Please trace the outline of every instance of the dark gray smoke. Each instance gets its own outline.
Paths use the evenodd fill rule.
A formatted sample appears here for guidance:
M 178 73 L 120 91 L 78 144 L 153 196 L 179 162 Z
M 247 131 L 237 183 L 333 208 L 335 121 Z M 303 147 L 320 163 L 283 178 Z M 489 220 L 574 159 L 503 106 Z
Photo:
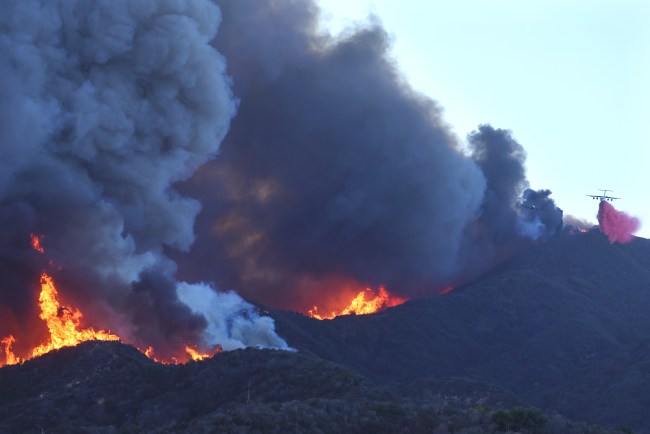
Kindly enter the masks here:
M 479 129 L 469 135 L 468 140 L 472 152 L 471 156 L 486 177 L 487 185 L 484 196 L 480 219 L 484 227 L 489 229 L 491 238 L 494 242 L 499 243 L 511 239 L 516 230 L 516 225 L 518 217 L 517 208 L 517 201 L 521 194 L 522 190 L 528 187 L 524 166 L 526 155 L 524 149 L 511 135 L 510 131 L 493 128 L 489 125 L 481 125 Z
M 198 201 L 180 195 L 172 185 L 187 178 L 201 165 L 215 156 L 236 109 L 223 57 L 208 43 L 216 36 L 221 17 L 219 9 L 207 0 L 68 0 L 64 1 L 8 0 L 0 3 L 0 220 L 3 225 L 0 248 L 3 284 L 0 288 L 0 303 L 7 314 L 0 321 L 0 335 L 13 334 L 26 345 L 26 330 L 40 327 L 34 312 L 39 272 L 51 258 L 55 265 L 49 268 L 65 294 L 89 316 L 137 345 L 154 345 L 162 357 L 187 343 L 204 343 L 204 331 L 211 326 L 208 318 L 178 299 L 175 264 L 167 258 L 164 249 L 188 250 L 194 240 L 193 222 L 201 207 Z M 250 306 L 228 306 L 221 312 L 224 319 L 239 317 L 242 307 L 250 311 L 250 324 L 259 320 Z M 29 233 L 42 234 L 46 255 L 40 255 L 29 248 Z M 260 331 L 270 339 L 262 344 L 282 347 L 283 341 L 267 330 Z M 233 330 L 221 328 L 221 338 L 231 341 Z M 197 285 L 197 291 L 205 291 L 205 285 Z M 262 320 L 261 329 L 270 325 Z M 243 340 L 233 346 L 247 345 Z
M 491 233 L 491 240 L 497 245 L 511 241 L 518 235 L 534 240 L 558 235 L 562 225 L 562 210 L 558 208 L 550 197 L 551 190 L 530 190 L 525 171 L 526 154 L 522 145 L 513 138 L 511 132 L 507 130 L 496 129 L 488 125 L 482 125 L 468 137 L 473 159 L 480 167 L 487 179 L 487 186 L 480 220 Z
M 523 207 L 526 212 L 519 222 L 519 229 L 521 233 L 533 239 L 546 238 L 556 236 L 560 234 L 563 224 L 563 211 L 557 207 L 554 201 L 550 198 L 551 190 L 538 190 L 526 189 L 523 193 Z
M 79 306 L 96 327 L 109 328 L 137 346 L 153 345 L 160 357 L 174 354 L 187 343 L 220 343 L 227 349 L 250 345 L 287 347 L 274 331 L 272 319 L 261 316 L 234 292 L 216 292 L 206 280 L 272 306 L 301 309 L 344 286 L 380 285 L 404 295 L 430 294 L 479 272 L 531 239 L 554 234 L 559 211 L 544 192 L 527 193 L 523 149 L 508 132 L 485 125 L 470 135 L 468 150 L 448 131 L 437 103 L 410 88 L 388 55 L 390 40 L 378 22 L 362 26 L 337 39 L 317 32 L 318 9 L 312 1 L 223 0 L 216 6 L 206 0 L 101 0 L 37 1 L 11 0 L 0 3 L 0 223 L 5 229 L 0 236 L 0 336 L 17 335 L 16 348 L 37 342 L 45 331 L 35 311 L 40 269 L 55 275 L 64 302 Z M 45 255 L 37 254 L 29 245 L 29 234 L 44 234 Z M 178 282 L 175 260 L 180 260 L 180 276 L 191 283 Z
M 240 105 L 218 159 L 206 165 L 186 188 L 191 195 L 204 198 L 204 210 L 198 221 L 199 240 L 182 265 L 182 273 L 190 279 L 215 279 L 221 287 L 236 289 L 249 297 L 274 306 L 304 308 L 343 281 L 365 285 L 383 284 L 405 295 L 430 294 L 467 273 L 489 265 L 501 249 L 520 243 L 525 234 L 517 226 L 528 218 L 520 209 L 522 191 L 528 187 L 524 167 L 525 151 L 507 132 L 485 125 L 470 136 L 471 157 L 467 154 L 443 122 L 440 109 L 434 101 L 414 91 L 405 81 L 388 55 L 389 37 L 377 22 L 335 39 L 317 32 L 318 10 L 311 1 L 285 1 L 219 0 L 225 18 L 215 45 L 225 55 Z

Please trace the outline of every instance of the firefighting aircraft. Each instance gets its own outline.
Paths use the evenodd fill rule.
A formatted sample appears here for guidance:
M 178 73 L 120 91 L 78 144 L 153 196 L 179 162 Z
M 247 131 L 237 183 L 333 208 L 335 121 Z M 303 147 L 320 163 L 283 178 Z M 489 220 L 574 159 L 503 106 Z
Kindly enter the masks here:
M 592 198 L 595 200 L 606 201 L 610 201 L 610 202 L 616 199 L 621 199 L 617 197 L 608 196 L 607 193 L 612 191 L 614 190 L 598 189 L 604 193 L 601 195 L 587 195 L 587 196 Z

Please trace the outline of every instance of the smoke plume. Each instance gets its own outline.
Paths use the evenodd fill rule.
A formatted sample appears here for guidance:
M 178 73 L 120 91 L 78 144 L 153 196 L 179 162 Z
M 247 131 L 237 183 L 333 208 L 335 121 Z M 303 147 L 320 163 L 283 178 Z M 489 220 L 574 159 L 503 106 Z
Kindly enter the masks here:
M 563 211 L 557 207 L 553 199 L 549 198 L 552 192 L 549 190 L 538 190 L 526 189 L 523 193 L 523 208 L 526 210 L 524 218 L 520 219 L 519 224 L 520 231 L 532 239 L 548 238 L 559 235 L 563 225 Z
M 344 289 L 355 293 L 366 287 L 383 285 L 402 296 L 433 294 L 450 284 L 470 278 L 532 240 L 555 235 L 563 217 L 545 190 L 531 190 L 525 174 L 525 152 L 510 131 L 481 124 L 464 145 L 450 131 L 436 102 L 410 88 L 389 55 L 390 37 L 376 20 L 335 37 L 318 31 L 319 10 L 313 1 L 199 0 L 72 0 L 66 1 L 10 0 L 0 3 L 0 170 L 0 222 L 6 230 L 0 235 L 0 268 L 6 283 L 0 290 L 0 335 L 17 334 L 16 348 L 40 340 L 36 304 L 39 270 L 49 269 L 61 289 L 64 304 L 75 302 L 88 317 L 137 345 L 154 346 L 159 357 L 171 355 L 186 343 L 219 343 L 227 349 L 250 345 L 287 347 L 273 330 L 273 323 L 233 292 L 217 292 L 205 281 L 274 307 L 303 309 Z M 28 243 L 30 234 L 43 234 L 44 256 L 34 252 Z M 20 336 L 28 327 L 34 335 Z
M 640 222 L 638 218 L 630 216 L 623 212 L 617 210 L 608 202 L 604 200 L 600 202 L 598 215 L 597 216 L 601 231 L 606 235 L 611 243 L 616 243 L 625 244 L 629 242 L 634 238 L 633 234 L 640 228 Z
M 47 256 L 61 269 L 53 272 L 68 298 L 81 306 L 84 313 L 134 343 L 154 346 L 161 357 L 186 342 L 203 343 L 204 331 L 213 326 L 210 318 L 191 309 L 177 297 L 176 265 L 167 257 L 166 250 L 188 251 L 194 240 L 194 221 L 200 209 L 199 201 L 180 195 L 173 184 L 189 177 L 198 167 L 215 156 L 236 109 L 223 57 L 208 43 L 216 36 L 221 17 L 219 9 L 207 0 L 88 0 L 80 1 L 10 0 L 0 3 L 0 156 L 0 220 L 4 229 L 0 239 L 3 284 L 0 288 L 0 334 L 21 334 L 21 330 L 38 329 L 35 312 L 39 269 L 47 266 L 44 259 L 29 248 L 29 233 L 42 234 Z M 260 323 L 263 339 L 250 330 L 233 339 L 242 346 L 252 341 L 261 345 L 284 346 L 265 319 L 258 318 L 251 306 L 241 301 L 213 306 L 229 328 L 219 336 L 237 334 L 236 326 L 243 321 L 252 330 Z M 245 322 L 240 317 L 241 308 L 249 312 Z M 183 292 L 192 293 L 184 283 Z
M 570 234 L 574 234 L 579 231 L 588 231 L 596 225 L 594 223 L 588 220 L 584 219 L 571 215 L 563 215 L 563 230 Z
M 540 211 L 521 210 L 522 193 L 528 186 L 524 169 L 525 152 L 509 131 L 483 125 L 469 137 L 471 155 L 449 131 L 436 102 L 414 91 L 405 81 L 388 55 L 391 40 L 377 21 L 352 30 L 337 38 L 317 32 L 318 11 L 312 1 L 258 2 L 251 0 L 218 0 L 225 20 L 214 43 L 226 58 L 240 106 L 217 159 L 204 166 L 184 188 L 191 195 L 204 198 L 204 209 L 198 220 L 199 239 L 188 256 L 181 258 L 181 273 L 190 280 L 216 280 L 220 287 L 236 289 L 253 299 L 278 307 L 301 309 L 346 285 L 382 285 L 403 295 L 431 294 L 466 275 L 486 268 L 500 255 L 530 239 L 553 234 L 561 223 L 561 213 L 548 198 L 549 192 L 531 192 L 528 200 L 540 202 Z M 533 238 L 517 226 L 537 224 Z

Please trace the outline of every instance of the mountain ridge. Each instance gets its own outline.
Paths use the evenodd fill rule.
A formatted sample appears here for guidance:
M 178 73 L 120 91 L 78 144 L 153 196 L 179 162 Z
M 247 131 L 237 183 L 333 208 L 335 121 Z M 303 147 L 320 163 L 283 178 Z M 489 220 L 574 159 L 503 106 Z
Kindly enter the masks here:
M 37 433 L 46 427 L 55 432 L 241 432 L 431 432 L 439 426 L 493 433 L 498 427 L 492 418 L 498 411 L 489 409 L 534 405 L 551 414 L 558 413 L 584 423 L 573 423 L 556 414 L 549 417 L 545 433 L 608 432 L 587 422 L 634 428 L 639 433 L 650 432 L 644 414 L 649 403 L 645 393 L 650 383 L 650 319 L 644 314 L 650 306 L 650 272 L 643 267 L 650 258 L 650 240 L 638 239 L 626 246 L 610 245 L 600 233 L 591 232 L 544 243 L 514 256 L 480 278 L 443 296 L 413 300 L 373 315 L 339 317 L 322 322 L 294 312 L 269 310 L 279 332 L 299 352 L 247 349 L 221 353 L 204 361 L 178 365 L 159 365 L 134 348 L 117 342 L 87 342 L 72 348 L 64 348 L 21 364 L 0 368 L 0 433 Z
M 298 314 L 272 311 L 279 332 L 293 347 L 351 367 L 366 376 L 381 381 L 406 381 L 424 376 L 459 376 L 495 384 L 520 396 L 526 403 L 554 411 L 561 411 L 563 402 L 571 396 L 565 386 L 594 370 L 603 370 L 618 358 L 625 359 L 628 353 L 650 335 L 650 272 L 643 266 L 650 263 L 650 240 L 639 238 L 626 245 L 610 244 L 598 230 L 571 236 L 565 235 L 518 253 L 478 279 L 445 295 L 414 300 L 375 315 L 339 317 L 329 321 L 317 321 Z M 605 412 L 593 408 L 600 402 L 597 390 L 586 390 L 580 404 L 572 405 L 571 416 L 579 420 L 594 420 L 601 423 L 631 425 L 635 429 L 650 432 L 650 426 L 643 418 L 644 413 L 631 398 L 612 404 Z M 623 408 L 639 408 L 633 421 L 615 416 Z
M 164 365 L 153 361 L 133 347 L 119 342 L 87 341 L 75 347 L 65 347 L 19 365 L 0 367 L 0 433 L 79 432 L 249 432 L 257 429 L 263 432 L 302 432 L 311 425 L 301 426 L 310 417 L 314 418 L 311 428 L 327 432 L 366 432 L 377 424 L 386 424 L 394 433 L 398 424 L 409 423 L 415 431 L 418 426 L 442 419 L 437 415 L 442 409 L 463 418 L 467 408 L 481 406 L 507 407 L 522 404 L 514 395 L 493 386 L 462 379 L 430 379 L 392 387 L 377 384 L 356 374 L 344 367 L 309 355 L 279 350 L 244 349 L 220 353 L 206 360 L 182 365 Z M 357 414 L 364 420 L 350 421 L 350 414 Z M 321 412 L 330 407 L 338 414 L 333 415 Z

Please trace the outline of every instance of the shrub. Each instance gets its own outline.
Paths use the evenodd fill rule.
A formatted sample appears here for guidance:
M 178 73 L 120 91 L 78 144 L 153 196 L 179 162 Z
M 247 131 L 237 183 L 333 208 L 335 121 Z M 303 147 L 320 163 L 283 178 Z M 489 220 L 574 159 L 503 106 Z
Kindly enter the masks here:
M 499 410 L 492 414 L 492 422 L 496 424 L 498 429 L 502 431 L 518 431 L 524 429 L 532 432 L 536 432 L 542 429 L 547 424 L 547 419 L 539 409 L 530 407 L 515 407 L 509 410 Z

